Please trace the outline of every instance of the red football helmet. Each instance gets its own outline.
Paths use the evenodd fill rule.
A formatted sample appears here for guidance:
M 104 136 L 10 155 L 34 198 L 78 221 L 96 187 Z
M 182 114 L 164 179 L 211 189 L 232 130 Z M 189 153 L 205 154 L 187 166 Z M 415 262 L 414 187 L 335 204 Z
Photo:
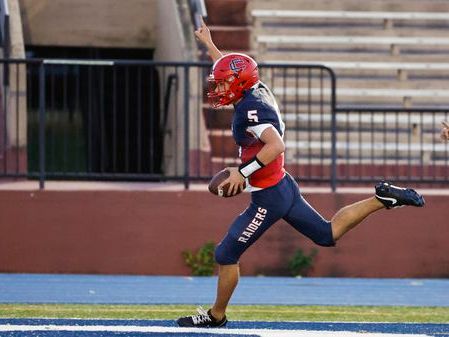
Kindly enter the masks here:
M 209 89 L 207 95 L 212 106 L 214 107 L 218 107 L 233 103 L 242 97 L 244 91 L 250 88 L 259 81 L 258 69 L 258 65 L 252 58 L 247 55 L 238 53 L 231 53 L 223 56 L 214 63 L 209 79 Z

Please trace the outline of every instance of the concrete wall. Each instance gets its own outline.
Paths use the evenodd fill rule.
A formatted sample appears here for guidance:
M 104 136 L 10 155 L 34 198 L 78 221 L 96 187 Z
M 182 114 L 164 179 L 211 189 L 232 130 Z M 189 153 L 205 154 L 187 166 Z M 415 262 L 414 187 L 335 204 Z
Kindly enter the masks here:
M 53 191 L 0 191 L 1 232 L 0 241 L 0 272 L 81 273 L 189 275 L 190 271 L 183 263 L 181 252 L 186 249 L 196 249 L 211 239 L 217 243 L 226 232 L 229 223 L 246 207 L 250 195 L 246 194 L 230 199 L 221 199 L 206 192 L 114 191 L 83 191 L 75 192 Z M 336 248 L 319 248 L 313 276 L 406 277 L 449 277 L 449 256 L 447 252 L 449 237 L 447 222 L 449 196 L 426 196 L 427 204 L 423 209 L 409 208 L 379 211 L 341 240 Z M 286 262 L 298 247 L 308 250 L 314 246 L 285 223 L 279 222 L 270 229 L 247 253 L 241 260 L 242 275 L 262 274 L 271 275 L 285 272 Z M 317 194 L 305 194 L 308 201 L 329 218 L 339 207 L 368 196 L 359 194 Z
M 4 173 L 22 173 L 26 172 L 27 166 L 27 153 L 26 149 L 27 139 L 27 114 L 26 67 L 23 65 L 15 64 L 3 65 L 0 68 L 0 78 L 3 78 L 6 71 L 8 75 L 8 85 L 2 82 L 0 85 L 0 98 L 2 103 L 0 105 L 0 138 L 5 140 L 0 143 L 0 167 L 4 167 Z M 15 59 L 23 59 L 25 55 L 21 18 L 19 4 L 19 0 L 9 0 L 8 2 L 10 29 L 10 34 L 9 57 Z M 5 57 L 5 52 L 0 48 L 0 57 Z
M 9 84 L 7 115 L 8 145 L 22 147 L 27 145 L 27 108 L 26 73 L 26 67 L 23 65 L 11 65 L 9 68 Z M 9 0 L 10 20 L 10 38 L 11 44 L 9 57 L 19 59 L 25 58 L 25 52 L 23 36 L 22 23 L 20 13 L 19 0 Z
M 190 17 L 190 12 L 188 4 L 186 0 L 157 0 L 156 13 L 156 41 L 155 60 L 160 61 L 193 61 L 197 60 L 198 51 L 194 35 L 194 27 Z
M 155 30 L 156 0 L 97 0 L 93 1 L 87 0 L 20 0 L 24 28 L 25 44 L 39 46 L 109 47 L 120 48 L 155 48 Z
M 157 0 L 157 22 L 156 47 L 154 57 L 154 61 L 172 61 L 191 62 L 198 61 L 199 51 L 194 35 L 194 28 L 187 0 Z M 165 172 L 171 175 L 183 175 L 185 159 L 183 154 L 185 143 L 184 139 L 185 111 L 185 100 L 183 87 L 186 83 L 184 68 L 178 67 L 177 69 L 169 68 L 161 74 L 167 77 L 172 73 L 176 73 L 178 77 L 177 90 L 173 92 L 167 117 L 167 123 L 168 129 L 165 135 L 164 156 Z M 198 108 L 202 103 L 202 92 L 209 69 L 204 69 L 207 73 L 203 73 L 202 68 L 193 67 L 189 72 L 189 95 L 188 99 L 189 109 L 189 148 L 191 158 L 198 158 L 204 156 L 205 161 L 209 161 L 210 146 L 203 114 L 198 112 Z M 197 160 L 192 160 L 191 170 L 197 170 Z M 160 77 L 161 85 L 166 82 L 167 78 Z M 179 106 L 174 106 L 177 101 Z

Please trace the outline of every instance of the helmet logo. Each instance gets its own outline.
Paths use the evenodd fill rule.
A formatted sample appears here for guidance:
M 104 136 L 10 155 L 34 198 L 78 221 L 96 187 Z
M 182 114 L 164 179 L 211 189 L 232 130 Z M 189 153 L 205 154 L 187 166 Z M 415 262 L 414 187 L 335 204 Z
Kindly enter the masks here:
M 233 59 L 230 63 L 230 69 L 235 73 L 237 73 L 245 69 L 246 67 L 244 61 L 241 59 Z

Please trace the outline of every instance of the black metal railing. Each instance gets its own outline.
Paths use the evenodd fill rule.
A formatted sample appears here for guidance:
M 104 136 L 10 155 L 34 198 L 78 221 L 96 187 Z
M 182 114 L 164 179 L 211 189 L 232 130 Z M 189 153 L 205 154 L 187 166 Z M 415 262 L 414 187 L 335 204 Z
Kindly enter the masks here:
M 232 116 L 232 108 L 211 109 L 205 99 L 205 83 L 211 63 L 199 62 L 194 63 L 142 61 L 30 60 L 4 60 L 0 61 L 1 71 L 9 70 L 10 85 L 1 87 L 2 101 L 0 113 L 0 176 L 6 178 L 24 178 L 39 179 L 43 188 L 45 179 L 73 179 L 96 180 L 183 181 L 186 187 L 193 181 L 206 181 L 221 168 L 238 163 L 238 150 L 231 136 L 230 127 Z M 448 109 L 403 109 L 338 107 L 336 103 L 336 79 L 332 70 L 320 65 L 260 64 L 261 79 L 271 87 L 277 99 L 286 128 L 286 167 L 293 176 L 305 183 L 330 185 L 333 189 L 342 184 L 370 183 L 380 179 L 444 186 L 449 186 L 449 145 L 438 140 L 439 121 L 448 119 Z
M 439 134 L 441 121 L 449 119 L 449 109 L 409 108 L 385 108 L 365 107 L 361 108 L 349 107 L 338 107 L 335 111 L 337 121 L 335 130 L 336 138 L 338 172 L 337 172 L 339 183 L 372 182 L 381 179 L 386 179 L 398 182 L 423 183 L 435 186 L 449 186 L 449 143 L 440 141 Z

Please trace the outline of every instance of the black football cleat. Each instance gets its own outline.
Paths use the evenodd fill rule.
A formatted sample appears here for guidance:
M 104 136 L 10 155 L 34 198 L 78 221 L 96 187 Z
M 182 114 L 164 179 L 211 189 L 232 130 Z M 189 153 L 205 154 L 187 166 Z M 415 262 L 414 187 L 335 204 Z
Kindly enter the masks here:
M 202 307 L 197 308 L 198 314 L 196 315 L 188 316 L 179 318 L 176 322 L 180 327 L 187 327 L 210 328 L 216 328 L 225 327 L 228 321 L 227 322 L 226 316 L 220 321 L 216 320 L 211 314 L 209 309 L 207 313 Z
M 387 182 L 382 181 L 375 186 L 375 190 L 376 192 L 375 197 L 388 209 L 404 206 L 408 206 L 423 207 L 425 203 L 423 196 L 418 193 L 412 189 L 395 186 Z

